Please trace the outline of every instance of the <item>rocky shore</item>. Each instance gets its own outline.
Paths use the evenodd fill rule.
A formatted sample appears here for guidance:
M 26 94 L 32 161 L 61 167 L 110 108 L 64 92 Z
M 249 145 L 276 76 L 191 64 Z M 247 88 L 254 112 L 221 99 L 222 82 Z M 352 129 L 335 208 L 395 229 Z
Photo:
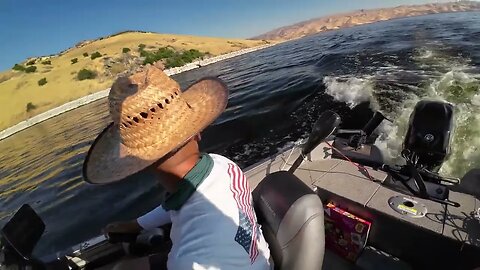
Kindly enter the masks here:
M 110 89 L 106 89 L 64 104 L 60 106 L 35 116 L 19 123 L 0 132 L 0 140 L 4 139 L 27 128 L 37 124 L 68 111 L 72 110 L 100 99 L 107 97 Z M 193 62 L 180 67 L 171 68 L 164 71 L 165 73 L 170 76 L 207 65 L 248 53 L 269 47 L 275 44 L 265 44 L 265 45 L 244 49 L 229 53 Z

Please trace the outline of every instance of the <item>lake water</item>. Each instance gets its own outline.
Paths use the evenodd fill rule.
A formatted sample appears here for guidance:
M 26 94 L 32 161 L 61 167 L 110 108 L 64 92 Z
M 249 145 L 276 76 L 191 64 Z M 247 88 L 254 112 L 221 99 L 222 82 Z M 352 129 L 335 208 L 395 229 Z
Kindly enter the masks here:
M 443 166 L 441 172 L 447 175 L 462 176 L 469 168 L 480 167 L 480 71 L 480 12 L 445 14 L 402 19 L 328 32 L 285 43 L 263 50 L 244 55 L 174 76 L 184 88 L 204 76 L 218 76 L 228 84 L 231 93 L 227 110 L 218 120 L 203 133 L 202 149 L 228 156 L 244 167 L 276 153 L 308 133 L 312 124 L 321 112 L 330 109 L 338 112 L 343 118 L 343 127 L 360 129 L 368 120 L 374 109 L 382 112 L 394 122 L 385 124 L 381 128 L 382 135 L 377 144 L 392 163 L 397 160 L 410 114 L 415 103 L 422 98 L 446 99 L 456 105 L 456 130 L 450 159 Z M 133 218 L 159 204 L 159 188 L 147 174 L 137 175 L 124 182 L 107 186 L 92 186 L 83 182 L 81 172 L 83 159 L 94 138 L 110 122 L 105 100 L 100 100 L 32 127 L 0 142 L 0 226 L 24 203 L 30 203 L 47 224 L 47 230 L 36 250 L 39 255 L 50 254 L 99 234 L 102 227 L 109 222 Z

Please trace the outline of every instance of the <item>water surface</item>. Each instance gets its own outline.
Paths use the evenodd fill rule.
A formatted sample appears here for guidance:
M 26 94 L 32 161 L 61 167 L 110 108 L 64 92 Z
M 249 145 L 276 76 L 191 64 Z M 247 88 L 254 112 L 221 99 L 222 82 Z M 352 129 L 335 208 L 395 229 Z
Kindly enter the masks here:
M 469 169 L 480 165 L 480 96 L 479 92 L 480 66 L 480 12 L 434 15 L 396 20 L 323 33 L 282 44 L 174 76 L 184 88 L 204 76 L 219 76 L 228 84 L 231 93 L 227 110 L 203 135 L 202 149 L 222 154 L 234 160 L 244 167 L 275 153 L 307 134 L 312 124 L 320 113 L 328 109 L 334 110 L 342 115 L 344 128 L 360 128 L 368 121 L 373 109 L 378 109 L 395 122 L 381 126 L 382 136 L 378 143 L 392 163 L 397 161 L 409 115 L 417 101 L 423 98 L 448 100 L 456 105 L 457 124 L 452 156 L 442 169 L 443 174 L 461 176 Z M 103 226 L 111 221 L 133 218 L 147 211 L 159 203 L 159 188 L 147 174 L 133 176 L 128 181 L 108 186 L 92 186 L 83 182 L 81 172 L 83 159 L 94 138 L 110 121 L 107 113 L 106 100 L 100 100 L 32 127 L 0 142 L 0 225 L 4 223 L 15 210 L 25 203 L 30 203 L 47 223 L 47 231 L 36 250 L 37 254 L 44 255 L 60 250 L 98 234 Z

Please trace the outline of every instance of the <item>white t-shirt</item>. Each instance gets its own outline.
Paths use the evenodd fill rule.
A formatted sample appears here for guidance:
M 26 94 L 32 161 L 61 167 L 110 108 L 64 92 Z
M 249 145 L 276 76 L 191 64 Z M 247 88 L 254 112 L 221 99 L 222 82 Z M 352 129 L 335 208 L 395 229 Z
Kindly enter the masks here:
M 150 229 L 172 222 L 171 238 L 173 245 L 168 257 L 167 269 L 225 269 L 229 270 L 242 269 L 268 269 L 272 268 L 269 263 L 270 253 L 255 215 L 250 188 L 247 180 L 240 168 L 232 161 L 220 155 L 210 154 L 214 162 L 213 167 L 210 173 L 197 188 L 193 194 L 178 211 L 166 211 L 160 206 L 136 220 L 143 229 Z

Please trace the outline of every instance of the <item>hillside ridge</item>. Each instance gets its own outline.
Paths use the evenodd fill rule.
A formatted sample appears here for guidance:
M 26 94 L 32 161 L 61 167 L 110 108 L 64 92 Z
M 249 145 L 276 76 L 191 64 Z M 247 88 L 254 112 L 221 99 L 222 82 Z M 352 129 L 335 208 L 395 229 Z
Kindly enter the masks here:
M 480 2 L 465 1 L 459 2 L 437 3 L 418 5 L 403 5 L 391 8 L 383 8 L 366 10 L 362 9 L 351 12 L 337 14 L 311 19 L 294 24 L 278 28 L 252 38 L 254 40 L 286 40 L 299 38 L 322 32 L 360 25 L 401 18 L 433 14 L 444 13 L 472 11 L 480 11 Z
M 196 60 L 205 60 L 245 49 L 271 44 L 267 41 L 168 34 L 140 31 L 123 31 L 107 36 L 79 42 L 72 47 L 50 56 L 31 57 L 20 63 L 15 64 L 11 69 L 0 72 L 0 126 L 0 130 L 10 127 L 24 120 L 28 119 L 66 103 L 108 88 L 118 76 L 125 76 L 148 64 L 153 64 L 170 68 L 180 67 Z

